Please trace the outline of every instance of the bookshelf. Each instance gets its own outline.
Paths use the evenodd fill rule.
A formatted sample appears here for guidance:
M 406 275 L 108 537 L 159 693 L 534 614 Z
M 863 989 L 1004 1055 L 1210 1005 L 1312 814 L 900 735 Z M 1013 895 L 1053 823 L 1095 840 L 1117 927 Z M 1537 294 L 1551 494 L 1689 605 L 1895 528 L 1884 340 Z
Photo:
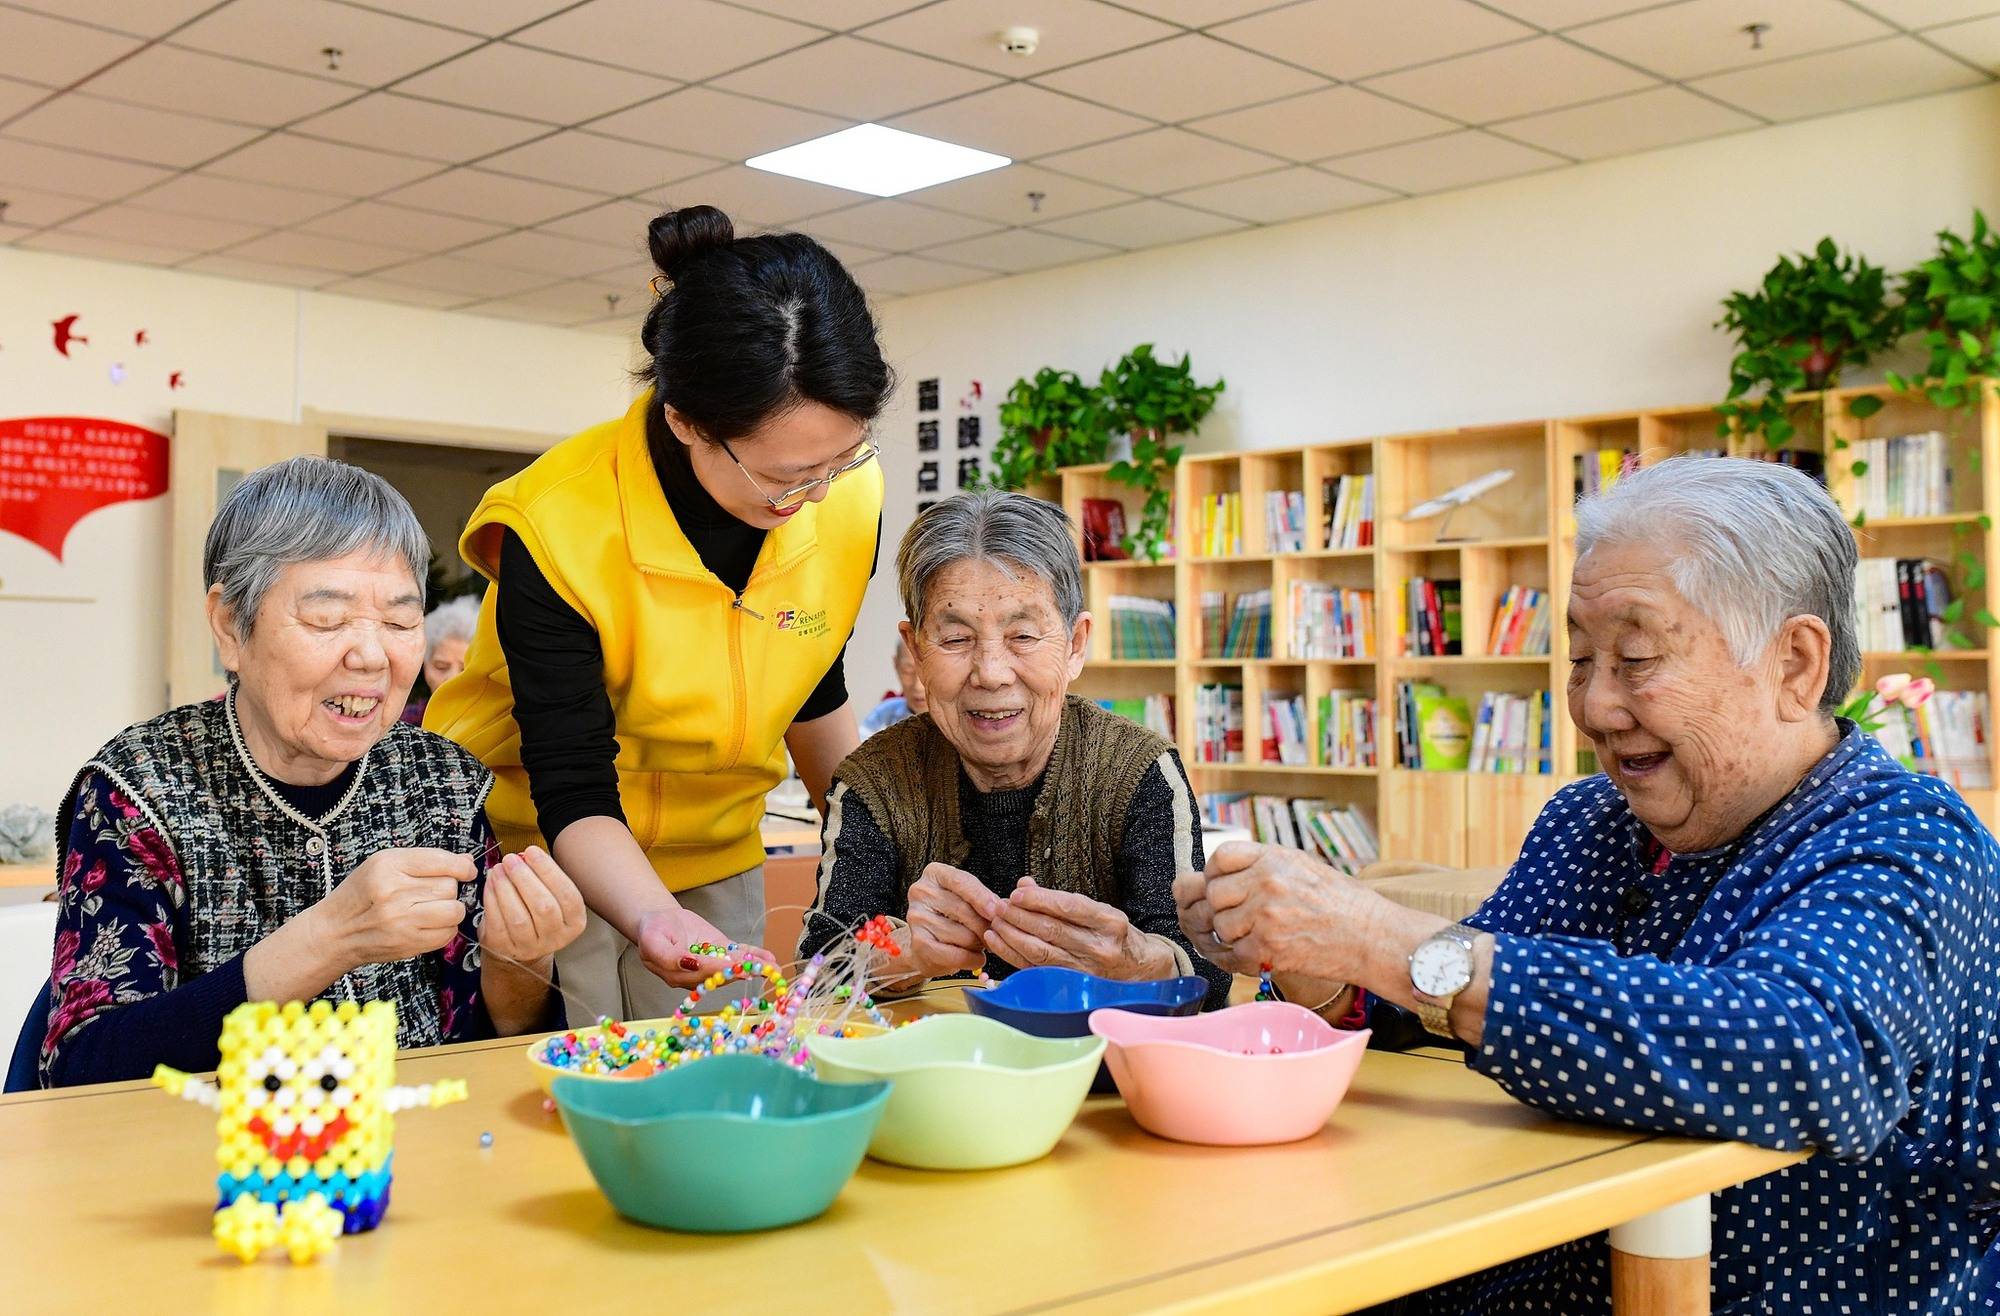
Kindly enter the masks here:
M 1304 446 L 1186 455 L 1175 474 L 1176 558 L 1157 564 L 1086 562 L 1086 601 L 1100 621 L 1077 693 L 1100 699 L 1173 696 L 1179 744 L 1197 793 L 1240 792 L 1321 799 L 1358 808 L 1374 827 L 1383 857 L 1477 867 L 1510 864 L 1535 817 L 1557 790 L 1594 769 L 1564 705 L 1568 639 L 1557 611 L 1546 655 L 1491 654 L 1495 613 L 1511 585 L 1539 590 L 1560 610 L 1576 553 L 1572 493 L 1579 462 L 1630 460 L 1641 466 L 1693 451 L 1762 457 L 1762 440 L 1718 436 L 1715 411 L 1705 404 L 1420 432 Z M 1852 455 L 1865 440 L 1938 430 L 1946 435 L 1952 478 L 1950 507 L 1928 515 L 1869 518 L 1854 531 L 1862 556 L 2000 564 L 2000 395 L 1989 381 L 1972 411 L 1944 412 L 1883 386 L 1842 389 L 1793 399 L 1795 462 L 1822 463 L 1830 491 L 1852 517 L 1859 491 Z M 1403 680 L 1422 680 L 1466 699 L 1476 713 L 1481 695 L 1551 692 L 1550 773 L 1434 772 L 1396 767 L 1395 692 Z M 1376 765 L 1365 767 L 1265 762 L 1261 732 L 1270 701 L 1303 697 L 1309 724 L 1321 698 L 1340 691 L 1374 698 L 1378 712 Z M 1863 683 L 1893 671 L 1935 672 L 1940 689 L 2000 693 L 2000 646 L 1974 618 L 1992 603 L 1985 585 L 1962 589 L 1965 649 L 1864 651 Z M 1373 633 L 1366 657 L 1310 658 L 1293 653 L 1290 607 L 1295 584 L 1374 593 Z M 1459 581 L 1462 653 L 1421 657 L 1396 650 L 1398 590 L 1415 577 Z M 1202 596 L 1270 590 L 1270 656 L 1225 658 L 1200 652 Z M 1175 658 L 1113 661 L 1105 610 L 1112 595 L 1143 595 L 1175 603 Z M 1198 763 L 1192 749 L 1197 689 L 1213 682 L 1242 687 L 1245 744 L 1241 763 Z M 1374 543 L 1329 550 L 1325 480 L 1373 476 Z M 1063 469 L 1028 491 L 1061 504 L 1078 522 L 1083 498 L 1118 499 L 1135 525 L 1138 498 L 1096 466 Z M 1441 541 L 1438 520 L 1401 522 L 1400 513 L 1499 466 L 1514 470 L 1514 479 L 1454 514 Z M 1200 552 L 1194 510 L 1218 494 L 1240 497 L 1241 552 Z M 1303 492 L 1307 529 L 1303 551 L 1271 552 L 1267 494 Z M 2000 790 L 1966 788 L 1967 799 L 1990 826 L 2000 820 Z M 1992 779 L 2000 782 L 2000 736 L 1990 735 L 1984 749 Z M 1871 416 L 1855 417 L 1850 404 L 1863 396 L 1883 403 Z

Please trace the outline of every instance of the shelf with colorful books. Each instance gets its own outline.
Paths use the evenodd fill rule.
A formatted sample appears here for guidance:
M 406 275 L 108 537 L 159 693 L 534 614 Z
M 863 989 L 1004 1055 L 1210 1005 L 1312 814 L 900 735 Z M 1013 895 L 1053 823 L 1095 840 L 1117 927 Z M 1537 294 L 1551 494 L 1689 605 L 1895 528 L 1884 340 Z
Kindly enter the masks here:
M 1310 554 L 1364 553 L 1377 543 L 1376 514 L 1378 487 L 1374 474 L 1374 444 L 1362 441 L 1306 449 L 1302 457 L 1303 487 L 1310 522 L 1304 550 Z
M 1189 561 L 1229 559 L 1266 550 L 1261 532 L 1261 509 L 1245 498 L 1242 454 L 1234 453 L 1187 455 L 1178 466 L 1176 488 L 1182 523 L 1178 538 L 1186 544 L 1183 555 Z M 1254 527 L 1249 522 L 1254 513 L 1260 523 Z
M 1353 872 L 1382 856 L 1371 796 L 1374 784 L 1324 776 L 1256 777 L 1257 790 L 1215 789 L 1201 791 L 1197 800 L 1204 818 L 1219 824 L 1245 828 L 1260 842 L 1300 849 L 1344 871 Z

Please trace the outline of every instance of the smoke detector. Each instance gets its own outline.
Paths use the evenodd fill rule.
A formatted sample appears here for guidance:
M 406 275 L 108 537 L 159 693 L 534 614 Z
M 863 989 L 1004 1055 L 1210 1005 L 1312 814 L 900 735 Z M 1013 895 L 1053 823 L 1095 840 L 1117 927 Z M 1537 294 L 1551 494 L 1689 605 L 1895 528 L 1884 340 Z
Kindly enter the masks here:
M 1001 50 L 1008 54 L 1020 57 L 1032 56 L 1039 47 L 1040 34 L 1036 28 L 1024 26 L 1014 26 L 1003 30 L 998 36 L 998 43 Z

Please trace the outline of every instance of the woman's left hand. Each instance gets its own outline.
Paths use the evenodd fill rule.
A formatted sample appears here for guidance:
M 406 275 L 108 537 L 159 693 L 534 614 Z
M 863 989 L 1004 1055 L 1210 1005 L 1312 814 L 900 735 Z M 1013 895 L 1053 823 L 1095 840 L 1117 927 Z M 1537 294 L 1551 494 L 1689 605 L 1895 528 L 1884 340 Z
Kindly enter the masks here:
M 1173 976 L 1176 963 L 1171 952 L 1131 924 L 1124 911 L 1078 894 L 1040 887 L 1030 876 L 1022 878 L 985 934 L 985 945 L 992 953 L 1018 968 L 1049 964 L 1072 968 L 1103 977 L 1127 980 L 1148 980 Z
M 1276 974 L 1301 976 L 1339 983 L 1356 983 L 1362 976 L 1382 899 L 1359 881 L 1290 848 L 1232 841 L 1213 852 L 1203 873 L 1186 873 L 1177 879 L 1174 888 L 1182 928 L 1203 957 L 1238 974 L 1257 976 L 1267 964 Z
M 552 857 L 538 847 L 531 846 L 519 854 L 509 854 L 488 870 L 484 890 L 484 913 L 480 937 L 482 949 L 503 963 L 512 963 L 546 975 L 553 955 L 576 939 L 585 927 L 585 905 L 578 888 Z

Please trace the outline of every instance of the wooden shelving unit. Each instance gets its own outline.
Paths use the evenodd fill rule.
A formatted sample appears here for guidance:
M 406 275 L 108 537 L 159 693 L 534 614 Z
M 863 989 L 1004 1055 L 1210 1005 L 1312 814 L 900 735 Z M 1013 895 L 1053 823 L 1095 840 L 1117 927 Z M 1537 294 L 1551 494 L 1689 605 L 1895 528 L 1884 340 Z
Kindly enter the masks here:
M 1510 864 L 1534 819 L 1555 791 L 1580 777 L 1579 740 L 1564 703 L 1568 639 L 1557 614 L 1548 656 L 1488 656 L 1489 629 L 1500 598 L 1512 584 L 1545 589 L 1560 608 L 1574 560 L 1573 473 L 1575 460 L 1605 448 L 1635 452 L 1644 466 L 1692 451 L 1760 455 L 1762 441 L 1719 436 L 1712 406 L 1697 405 L 1404 434 L 1299 447 L 1188 455 L 1176 475 L 1176 545 L 1194 544 L 1191 509 L 1208 494 L 1242 494 L 1243 553 L 1184 556 L 1163 563 L 1087 562 L 1086 603 L 1100 619 L 1078 692 L 1097 699 L 1173 694 L 1179 746 L 1198 793 L 1239 790 L 1357 804 L 1373 823 L 1385 858 L 1474 866 Z M 1982 565 L 2000 562 L 2000 477 L 2000 396 L 1990 381 L 1973 411 L 1949 414 L 1881 385 L 1794 398 L 1795 447 L 1815 449 L 1825 461 L 1829 490 L 1852 514 L 1854 490 L 1850 445 L 1864 439 L 1936 429 L 1952 436 L 1955 506 L 1947 515 L 1874 519 L 1856 530 L 1863 556 L 1975 557 Z M 1553 692 L 1552 774 L 1425 772 L 1395 768 L 1394 684 L 1418 676 L 1476 703 L 1482 692 Z M 1368 693 L 1378 702 L 1378 767 L 1288 766 L 1257 761 L 1266 699 L 1304 694 L 1309 712 L 1334 689 Z M 1370 659 L 1305 659 L 1288 655 L 1287 589 L 1296 580 L 1375 591 L 1377 625 Z M 1464 656 L 1420 657 L 1393 652 L 1398 584 L 1419 575 L 1461 580 Z M 1985 588 L 1967 591 L 1964 630 L 1976 647 L 1958 650 L 1864 653 L 1863 680 L 1936 662 L 1946 689 L 2000 691 L 2000 649 L 1972 619 L 1989 599 Z M 1273 594 L 1271 658 L 1214 658 L 1199 654 L 1200 597 L 1209 590 L 1235 595 L 1267 587 Z M 1150 595 L 1176 603 L 1177 659 L 1112 660 L 1105 603 L 1112 594 Z M 1215 680 L 1242 685 L 1246 763 L 1199 763 L 1192 752 L 1195 689 Z M 1336 475 L 1376 475 L 1375 545 L 1328 551 L 1320 482 Z M 1083 498 L 1118 499 L 1135 525 L 1138 499 L 1099 465 L 1064 469 L 1028 492 L 1059 502 L 1079 525 Z M 1401 512 L 1499 466 L 1514 470 L 1514 479 L 1452 516 L 1449 542 L 1436 539 L 1438 521 L 1402 522 Z M 1307 548 L 1298 552 L 1270 552 L 1264 495 L 1290 489 L 1306 493 Z M 1967 799 L 1990 826 L 2000 820 L 2000 790 L 1967 790 Z M 1883 408 L 1864 419 L 1851 415 L 1852 399 L 1881 398 Z M 2000 734 L 1988 736 L 1996 782 L 2000 780 Z

